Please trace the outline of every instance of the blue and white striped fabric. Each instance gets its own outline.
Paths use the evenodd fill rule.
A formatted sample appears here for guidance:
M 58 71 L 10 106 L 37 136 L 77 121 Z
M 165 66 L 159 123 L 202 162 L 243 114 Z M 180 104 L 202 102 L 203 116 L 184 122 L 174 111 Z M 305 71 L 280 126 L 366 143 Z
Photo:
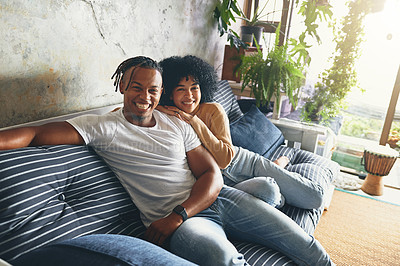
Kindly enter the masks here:
M 32 147 L 0 152 L 0 258 L 6 261 L 14 259 L 30 251 L 48 244 L 91 234 L 118 234 L 134 236 L 139 238 L 143 236 L 145 228 L 141 222 L 137 208 L 131 201 L 128 195 L 115 176 L 104 162 L 92 149 L 82 146 L 61 145 L 57 146 Z M 264 247 L 250 243 L 234 242 L 238 249 L 252 265 L 293 265 L 292 261 L 282 254 Z
M 33 147 L 0 152 L 0 258 L 8 260 L 47 244 L 88 234 L 103 233 L 108 233 L 132 235 L 139 235 L 143 233 L 144 227 L 141 223 L 138 211 L 116 177 L 94 151 L 87 147 L 81 146 L 61 145 L 63 146 Z
M 256 244 L 240 242 L 233 242 L 238 251 L 245 256 L 246 260 L 249 265 L 258 266 L 267 266 L 271 265 L 276 266 L 288 266 L 297 265 L 290 259 L 286 256 L 281 253 L 271 249 Z
M 326 158 L 304 150 L 284 146 L 279 146 L 270 159 L 273 161 L 282 156 L 285 156 L 289 158 L 289 163 L 286 168 L 287 170 L 298 173 L 304 177 L 318 183 L 326 191 L 328 190 L 330 185 L 339 174 L 340 169 L 338 164 Z M 319 209 L 306 210 L 295 207 L 286 204 L 281 210 L 290 217 L 304 229 L 308 233 L 312 235 L 314 232 L 321 216 L 324 210 L 324 205 Z
M 232 123 L 239 119 L 243 114 L 237 101 L 227 80 L 222 80 L 218 82 L 218 90 L 214 93 L 213 97 L 213 101 L 220 103 L 223 107 L 229 119 L 229 122 Z

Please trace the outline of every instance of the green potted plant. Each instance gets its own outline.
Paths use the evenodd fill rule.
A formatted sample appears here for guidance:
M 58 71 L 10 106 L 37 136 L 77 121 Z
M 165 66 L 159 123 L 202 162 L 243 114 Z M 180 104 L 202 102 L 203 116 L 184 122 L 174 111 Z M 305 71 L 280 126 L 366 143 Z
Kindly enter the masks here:
M 295 62 L 287 52 L 287 44 L 279 46 L 280 23 L 275 32 L 275 40 L 273 49 L 270 50 L 265 59 L 257 42 L 256 41 L 257 53 L 243 56 L 240 64 L 238 68 L 242 82 L 242 91 L 247 87 L 249 87 L 256 100 L 257 106 L 263 105 L 270 102 L 273 96 L 274 98 L 274 113 L 273 118 L 278 119 L 279 115 L 281 99 L 281 94 L 285 92 L 291 104 L 296 108 L 297 105 L 300 87 L 303 83 L 305 77 L 302 72 L 302 68 L 299 63 Z
M 261 9 L 261 11 L 258 6 L 252 17 L 253 18 L 248 18 L 240 9 L 242 16 L 239 18 L 245 21 L 246 21 L 246 25 L 243 25 L 240 27 L 241 31 L 241 40 L 245 42 L 248 46 L 249 45 L 255 46 L 255 42 L 260 43 L 260 41 L 262 34 L 263 30 L 263 26 L 267 25 L 271 25 L 274 26 L 273 24 L 266 22 L 262 22 L 261 20 L 264 16 L 265 15 L 261 15 L 265 9 L 268 2 L 267 0 L 265 4 Z
M 261 18 L 265 16 L 260 14 L 265 10 L 268 0 L 260 11 L 258 7 L 251 18 L 248 18 L 244 13 L 238 4 L 236 0 L 224 0 L 221 2 L 219 2 L 214 10 L 214 17 L 217 21 L 218 25 L 218 30 L 221 36 L 227 33 L 227 39 L 229 42 L 231 47 L 234 47 L 238 49 L 241 47 L 247 48 L 249 44 L 253 41 L 253 35 L 259 43 L 261 36 L 263 29 L 262 25 L 273 25 L 269 23 L 261 21 Z M 241 26 L 242 36 L 242 40 L 239 36 L 235 31 L 230 28 L 232 22 L 236 22 L 236 19 L 240 19 L 246 22 L 246 26 Z

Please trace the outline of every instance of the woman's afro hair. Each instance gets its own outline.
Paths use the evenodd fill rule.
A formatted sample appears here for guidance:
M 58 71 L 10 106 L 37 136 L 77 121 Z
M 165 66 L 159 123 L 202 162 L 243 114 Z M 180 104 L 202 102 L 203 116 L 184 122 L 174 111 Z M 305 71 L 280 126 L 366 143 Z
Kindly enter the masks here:
M 213 67 L 201 58 L 191 55 L 184 56 L 174 56 L 164 59 L 159 63 L 163 70 L 163 75 L 162 73 L 164 88 L 164 92 L 159 103 L 162 105 L 174 105 L 172 101 L 170 100 L 173 90 L 183 78 L 191 77 L 198 82 L 201 90 L 201 98 L 200 103 L 212 101 L 214 92 L 217 90 L 217 76 Z

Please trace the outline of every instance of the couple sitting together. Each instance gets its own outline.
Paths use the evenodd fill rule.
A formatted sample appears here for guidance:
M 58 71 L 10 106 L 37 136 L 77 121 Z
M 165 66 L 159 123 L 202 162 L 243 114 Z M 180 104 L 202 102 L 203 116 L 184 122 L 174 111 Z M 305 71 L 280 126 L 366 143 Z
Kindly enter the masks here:
M 329 256 L 319 242 L 278 209 L 286 202 L 291 205 L 307 209 L 319 208 L 323 203 L 323 188 L 296 173 L 284 170 L 288 158 L 282 157 L 273 162 L 255 153 L 232 145 L 227 117 L 220 104 L 209 102 L 217 87 L 215 70 L 207 63 L 196 56 L 172 57 L 163 60 L 159 63 L 147 57 L 139 56 L 127 60 L 121 63 L 114 74 L 116 91 L 120 91 L 124 98 L 123 108 L 100 116 L 90 115 L 74 118 L 64 122 L 49 123 L 38 127 L 19 128 L 0 132 L 0 149 L 11 149 L 29 146 L 66 144 L 91 145 L 115 173 L 140 211 L 142 220 L 146 228 L 145 239 L 164 248 L 189 261 L 202 265 L 247 265 L 245 259 L 228 239 L 235 239 L 260 244 L 283 253 L 300 265 L 333 265 Z

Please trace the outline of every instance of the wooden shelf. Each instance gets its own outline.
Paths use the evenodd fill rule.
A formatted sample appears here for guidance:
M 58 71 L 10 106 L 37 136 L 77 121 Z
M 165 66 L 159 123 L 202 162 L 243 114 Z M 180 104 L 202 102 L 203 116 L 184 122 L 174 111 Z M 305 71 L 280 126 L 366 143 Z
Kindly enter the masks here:
M 243 55 L 249 55 L 249 54 L 257 52 L 257 48 L 255 47 L 250 47 L 247 49 L 240 48 L 239 51 L 235 48 L 234 47 L 230 47 L 230 45 L 225 45 L 224 56 L 223 66 L 222 71 L 222 77 L 221 79 L 225 80 L 229 80 L 233 81 L 240 82 L 240 76 L 235 74 L 235 70 L 236 66 L 240 63 L 240 57 Z

